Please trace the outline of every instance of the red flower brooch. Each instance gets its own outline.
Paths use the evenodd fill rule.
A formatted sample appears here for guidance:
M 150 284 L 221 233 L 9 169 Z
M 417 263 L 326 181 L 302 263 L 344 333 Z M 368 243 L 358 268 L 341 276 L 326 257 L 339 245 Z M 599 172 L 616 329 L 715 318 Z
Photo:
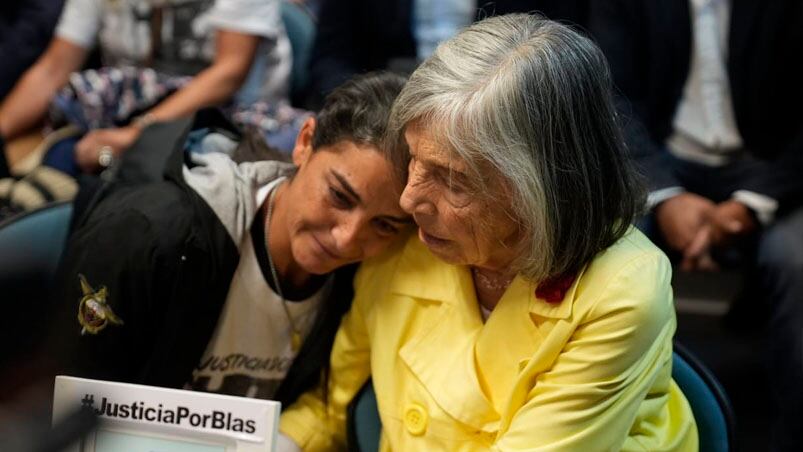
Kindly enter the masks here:
M 562 275 L 545 280 L 536 288 L 535 293 L 536 297 L 544 300 L 549 303 L 560 303 L 563 299 L 576 278 L 575 273 L 570 275 Z

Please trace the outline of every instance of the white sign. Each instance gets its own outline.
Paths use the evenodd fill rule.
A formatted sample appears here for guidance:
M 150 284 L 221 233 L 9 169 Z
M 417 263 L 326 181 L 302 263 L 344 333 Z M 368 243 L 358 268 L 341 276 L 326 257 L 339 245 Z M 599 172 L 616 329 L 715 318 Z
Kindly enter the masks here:
M 100 429 L 91 441 L 93 446 L 79 445 L 74 450 L 85 451 L 120 450 L 120 444 L 126 443 L 126 450 L 156 450 L 263 451 L 274 450 L 280 412 L 280 402 L 207 393 L 59 376 L 55 381 L 53 417 L 54 424 L 77 409 L 91 409 L 100 419 Z

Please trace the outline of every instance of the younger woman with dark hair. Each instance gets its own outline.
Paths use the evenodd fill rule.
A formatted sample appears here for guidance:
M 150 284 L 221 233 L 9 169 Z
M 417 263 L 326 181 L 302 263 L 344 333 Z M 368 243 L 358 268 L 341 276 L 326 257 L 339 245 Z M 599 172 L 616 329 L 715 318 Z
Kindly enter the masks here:
M 342 314 L 349 307 L 353 272 L 348 265 L 379 253 L 398 237 L 410 220 L 397 203 L 403 186 L 380 148 L 391 106 L 405 80 L 389 74 L 373 74 L 350 81 L 330 95 L 320 114 L 304 123 L 293 152 L 294 165 L 273 161 L 236 164 L 223 154 L 196 155 L 185 165 L 181 153 L 173 156 L 164 182 L 113 190 L 86 215 L 69 242 L 58 285 L 65 312 L 59 318 L 57 356 L 66 360 L 63 373 L 94 378 L 276 399 L 287 403 L 318 381 Z

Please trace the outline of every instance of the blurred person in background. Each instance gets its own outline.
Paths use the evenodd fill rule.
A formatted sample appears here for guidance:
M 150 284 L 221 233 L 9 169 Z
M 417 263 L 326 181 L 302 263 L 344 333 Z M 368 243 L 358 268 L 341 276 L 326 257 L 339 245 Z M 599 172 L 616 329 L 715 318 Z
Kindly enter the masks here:
M 278 0 L 67 0 L 53 39 L 45 52 L 21 78 L 0 106 L 0 136 L 9 141 L 30 130 L 43 120 L 54 97 L 70 80 L 74 101 L 103 99 L 105 103 L 117 106 L 115 117 L 77 118 L 87 130 L 86 123 L 103 124 L 98 130 L 90 130 L 74 145 L 75 155 L 65 156 L 69 162 L 55 166 L 69 173 L 75 171 L 96 172 L 130 146 L 148 124 L 189 115 L 200 108 L 233 100 L 244 105 L 261 99 L 273 101 L 287 99 L 291 61 L 290 46 L 281 21 Z M 99 45 L 103 66 L 109 69 L 82 76 L 72 74 L 81 68 L 95 44 Z M 65 115 L 69 115 L 75 109 L 67 106 Z M 153 71 L 138 71 L 146 67 Z
M 22 2 L 7 1 L 0 4 L 0 61 L 4 62 L 0 68 L 0 101 L 6 96 L 21 75 L 41 54 L 50 40 L 61 10 L 64 0 L 29 0 Z
M 317 34 L 310 63 L 312 105 L 318 104 L 325 95 L 345 80 L 358 73 L 381 69 L 387 69 L 403 73 L 411 73 L 418 63 L 431 55 L 438 43 L 456 34 L 459 30 L 475 21 L 489 16 L 517 12 L 540 12 L 548 18 L 582 26 L 586 23 L 587 0 L 504 0 L 487 2 L 474 0 L 393 0 L 383 1 L 361 0 L 322 0 Z
M 735 305 L 755 324 L 761 303 L 770 310 L 770 347 L 767 351 L 773 400 L 771 450 L 799 450 L 803 444 L 803 309 L 803 107 L 803 2 L 792 0 L 768 2 L 709 0 L 650 2 L 635 0 L 600 0 L 591 3 L 591 29 L 610 62 L 616 86 L 621 90 L 628 142 L 633 158 L 650 180 L 649 206 L 653 209 L 641 227 L 679 261 L 683 270 L 713 270 L 736 257 L 746 266 L 745 292 Z
M 0 3 L 0 59 L 3 63 L 0 67 L 0 102 L 4 99 L 19 78 L 41 54 L 50 40 L 63 4 L 63 0 L 31 0 L 23 2 L 14 2 L 8 1 Z M 4 150 L 5 146 L 0 135 L 0 178 L 6 177 L 10 174 Z

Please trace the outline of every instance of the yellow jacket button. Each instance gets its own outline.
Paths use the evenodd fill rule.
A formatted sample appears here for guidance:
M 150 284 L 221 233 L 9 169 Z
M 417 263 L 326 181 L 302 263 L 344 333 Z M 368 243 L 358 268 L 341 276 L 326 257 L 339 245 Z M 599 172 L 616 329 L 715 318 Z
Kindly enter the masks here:
M 408 432 L 413 435 L 419 436 L 425 433 L 428 421 L 428 414 L 424 408 L 417 404 L 410 404 L 405 408 L 404 420 L 404 424 Z

